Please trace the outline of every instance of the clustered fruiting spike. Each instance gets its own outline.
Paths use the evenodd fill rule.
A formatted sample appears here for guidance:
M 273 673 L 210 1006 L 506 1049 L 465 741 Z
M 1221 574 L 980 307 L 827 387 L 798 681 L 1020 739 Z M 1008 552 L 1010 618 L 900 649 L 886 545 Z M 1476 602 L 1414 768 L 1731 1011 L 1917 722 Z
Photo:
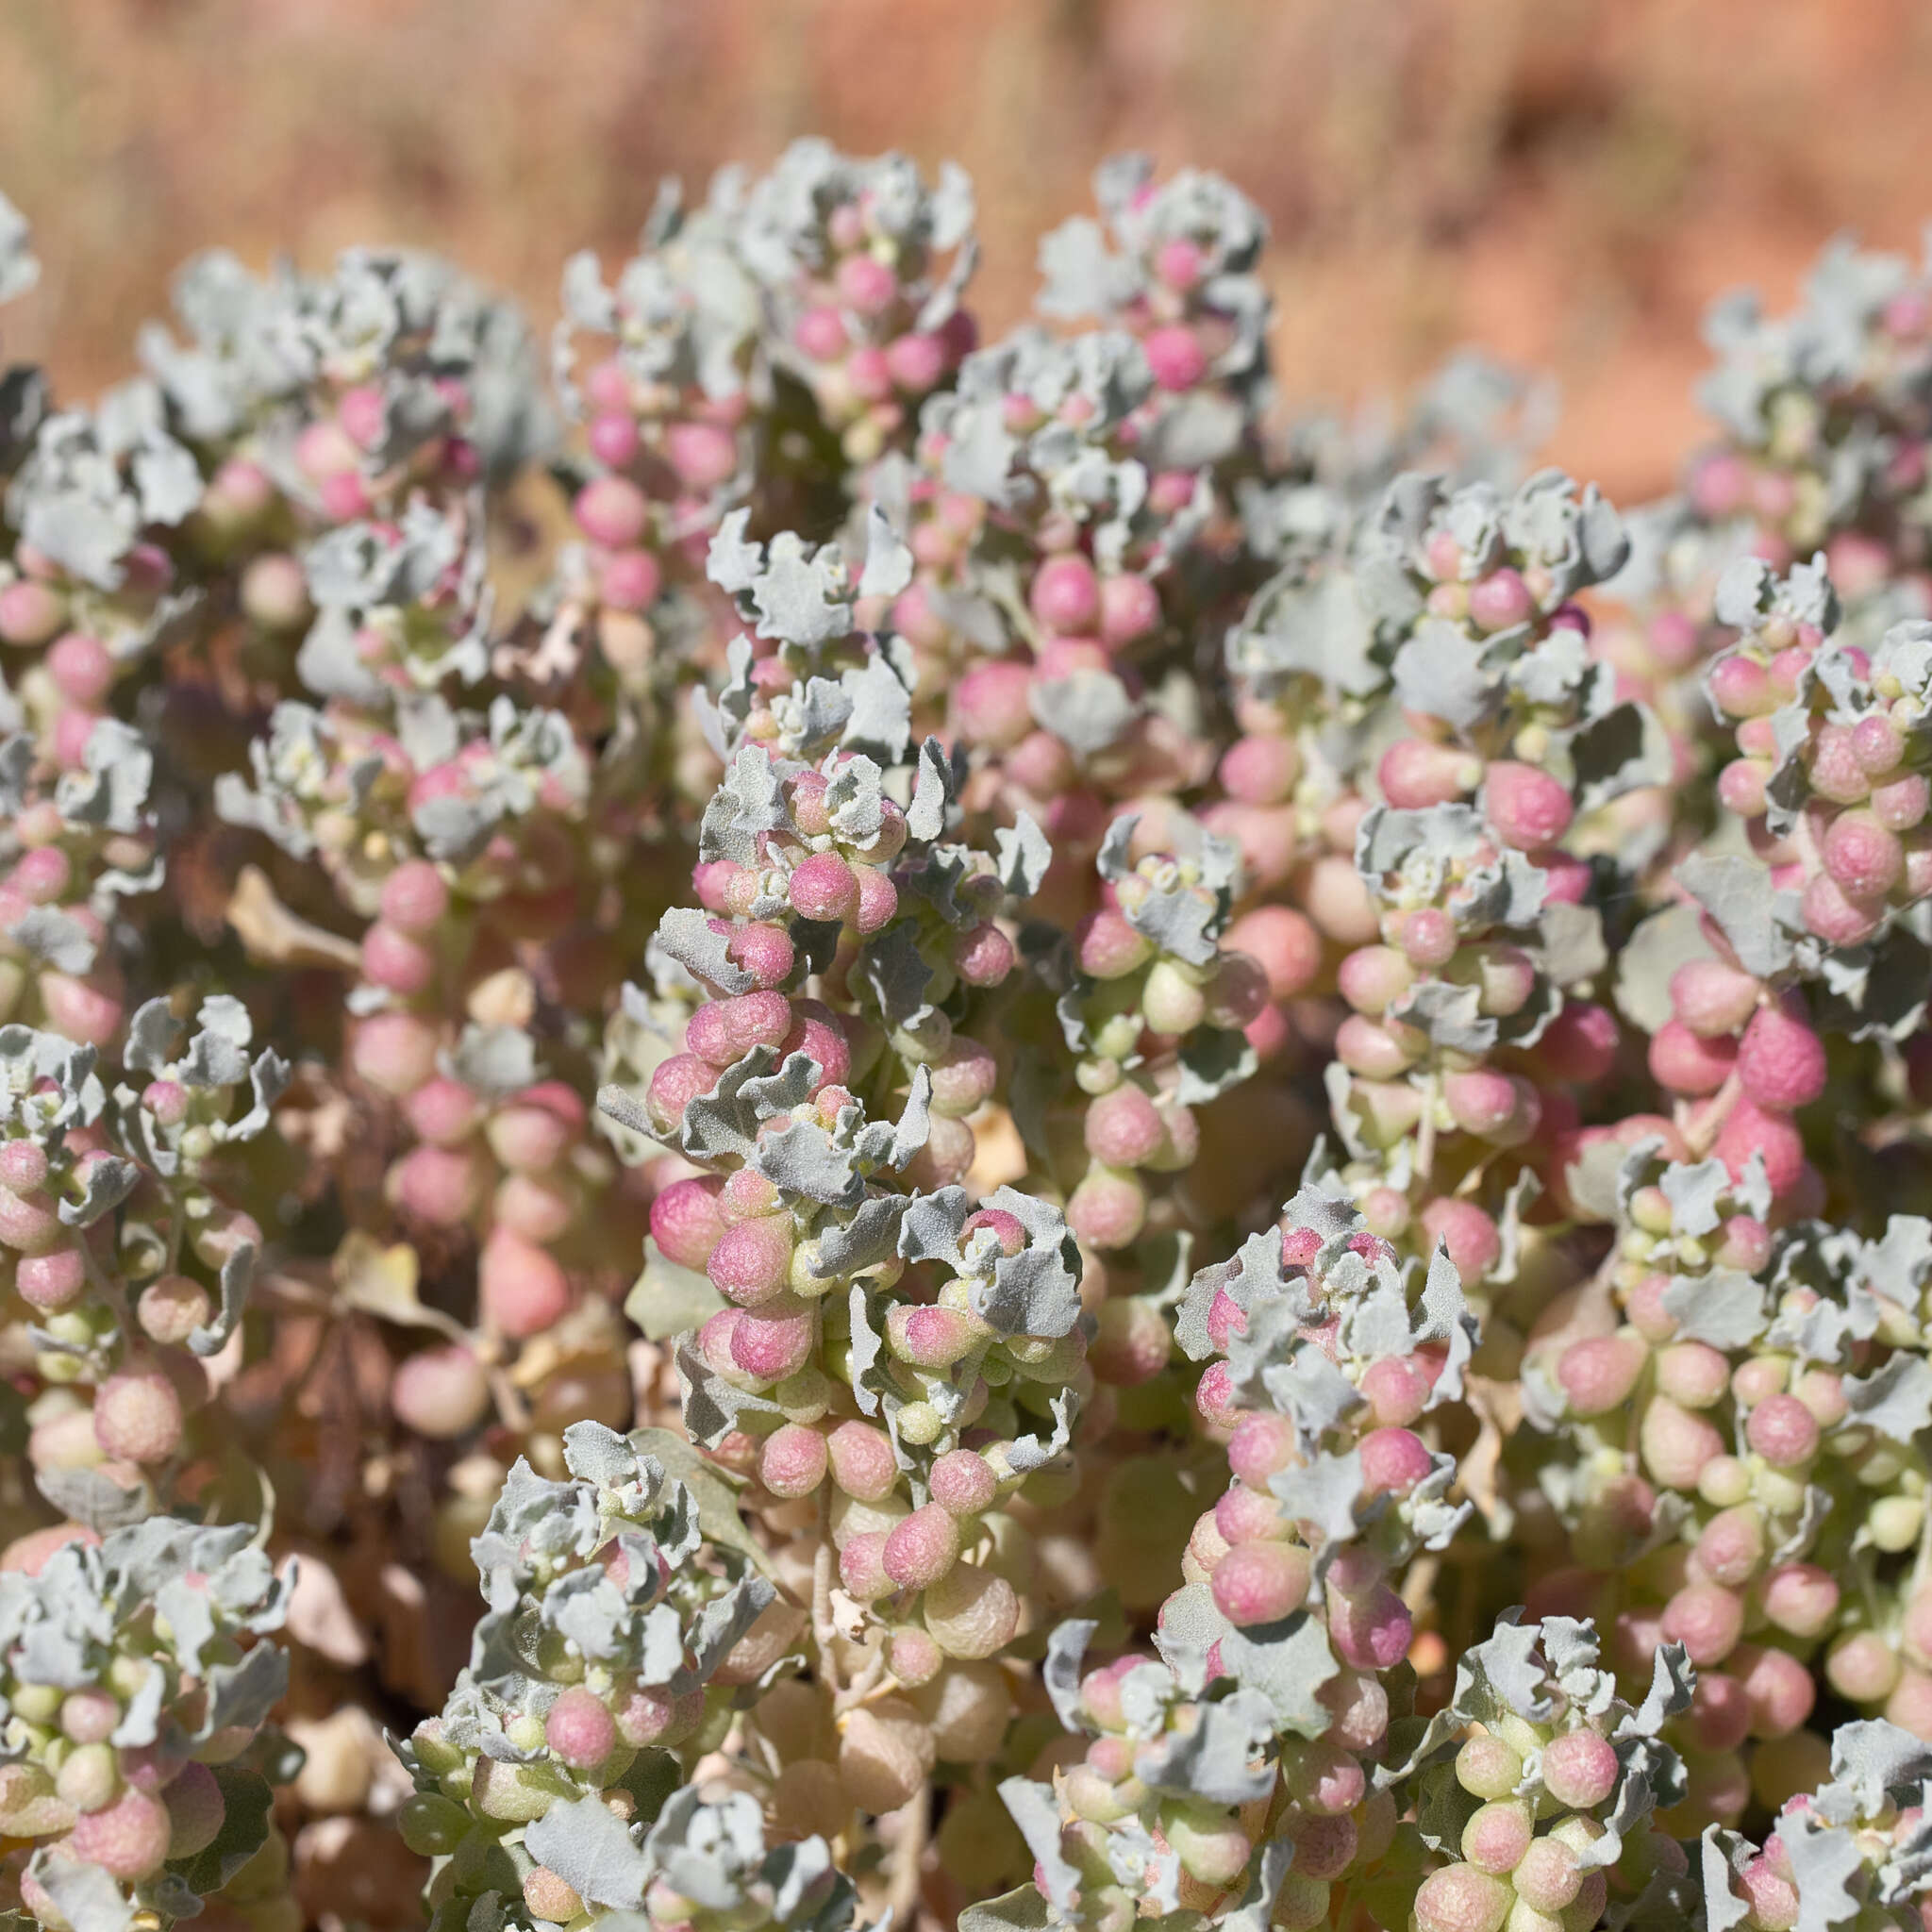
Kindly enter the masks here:
M 272 1868 L 287 1850 L 270 1820 L 270 1782 L 288 1754 L 266 1720 L 288 1686 L 288 1657 L 263 1637 L 283 1624 L 291 1591 L 244 1526 L 207 1529 L 159 1515 L 139 1524 L 58 1542 L 43 1537 L 0 1577 L 0 1707 L 6 1713 L 0 1777 L 0 1828 L 21 1847 L 20 1899 L 26 1910 L 50 1928 L 125 1924 L 136 1909 L 181 1917 L 201 1912 L 203 1894 L 221 1892 L 255 1865 Z M 264 1932 L 281 1923 L 274 1915 L 254 1919 L 250 1888 L 239 1883 L 229 1903 Z
M 1220 177 L 1124 157 L 1041 249 L 1039 320 L 982 344 L 969 303 L 974 203 L 963 175 L 806 143 L 689 203 L 667 189 L 628 263 L 569 262 L 548 377 L 516 311 L 428 256 L 351 250 L 325 275 L 199 258 L 139 347 L 144 375 L 83 408 L 10 371 L 0 479 L 0 1908 L 62 1932 L 415 1922 L 447 1932 L 929 1928 L 1337 1932 L 1824 1932 L 1932 1925 L 1932 624 L 1924 495 L 1932 435 L 1932 283 L 1905 262 L 1833 250 L 1790 318 L 1720 311 L 1717 433 L 1676 498 L 1624 515 L 1534 454 L 1547 425 L 1535 388 L 1462 358 L 1378 428 L 1277 413 L 1260 212 Z M 0 297 L 34 280 L 24 221 L 0 203 Z

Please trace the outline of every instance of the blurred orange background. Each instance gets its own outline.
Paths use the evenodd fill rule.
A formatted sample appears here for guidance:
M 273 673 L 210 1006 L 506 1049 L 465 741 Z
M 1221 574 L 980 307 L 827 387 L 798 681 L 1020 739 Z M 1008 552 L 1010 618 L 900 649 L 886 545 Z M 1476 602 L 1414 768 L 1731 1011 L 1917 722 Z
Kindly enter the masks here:
M 1282 389 L 1290 398 L 1357 399 L 1422 373 L 1464 341 L 1557 373 L 1566 402 L 1556 455 L 1628 501 L 1665 488 L 1698 426 L 1690 389 L 1704 360 L 1698 321 L 1709 297 L 1743 280 L 1786 304 L 1807 261 L 1836 229 L 1907 248 L 1932 201 L 1924 168 L 1932 89 L 1932 8 L 1919 0 L 0 0 L 0 183 L 34 222 L 46 278 L 7 323 L 7 354 L 47 361 L 67 394 L 125 373 L 138 323 L 164 310 L 171 269 L 194 248 L 223 242 L 258 266 L 280 248 L 313 268 L 349 241 L 428 243 L 518 293 L 547 326 L 563 258 L 588 242 L 614 260 L 628 253 L 662 173 L 696 183 L 727 158 L 762 165 L 799 133 L 964 163 L 977 181 L 985 258 L 975 297 L 989 331 L 1013 321 L 1030 298 L 1037 235 L 1087 202 L 1091 166 L 1123 145 L 1226 172 L 1270 216 Z

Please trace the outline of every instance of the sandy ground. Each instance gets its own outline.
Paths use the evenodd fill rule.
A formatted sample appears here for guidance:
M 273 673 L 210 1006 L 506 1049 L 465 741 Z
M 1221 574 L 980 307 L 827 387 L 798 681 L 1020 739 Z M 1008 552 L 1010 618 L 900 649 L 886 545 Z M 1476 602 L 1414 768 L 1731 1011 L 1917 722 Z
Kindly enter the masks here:
M 0 183 L 37 223 L 48 276 L 6 328 L 8 355 L 43 358 L 71 393 L 124 373 L 137 323 L 163 309 L 171 268 L 194 248 L 222 242 L 258 264 L 279 247 L 314 265 L 347 241 L 408 241 L 439 246 L 521 295 L 547 324 L 562 258 L 578 244 L 625 254 L 662 173 L 699 179 L 729 158 L 762 163 L 797 133 L 964 162 L 978 181 L 986 258 L 976 299 L 990 327 L 1011 321 L 1028 300 L 1037 234 L 1083 204 L 1092 163 L 1126 144 L 1224 170 L 1260 201 L 1273 225 L 1282 383 L 1289 396 L 1355 399 L 1418 374 L 1462 341 L 1556 370 L 1567 403 L 1556 455 L 1629 501 L 1665 486 L 1697 427 L 1698 317 L 1710 296 L 1743 280 L 1786 302 L 1810 255 L 1838 229 L 1907 247 L 1931 210 L 1932 8 L 1920 0 L 0 0 Z

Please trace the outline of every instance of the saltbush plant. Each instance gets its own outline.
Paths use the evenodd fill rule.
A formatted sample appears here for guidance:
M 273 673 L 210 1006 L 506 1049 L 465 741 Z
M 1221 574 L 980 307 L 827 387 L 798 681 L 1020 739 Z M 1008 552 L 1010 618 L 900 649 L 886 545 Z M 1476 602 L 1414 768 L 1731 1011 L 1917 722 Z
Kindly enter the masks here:
M 325 272 L 197 258 L 125 384 L 83 405 L 16 367 L 0 394 L 0 1910 L 55 1932 L 341 1928 L 1063 1932 L 1590 1932 L 1596 1926 L 1799 1932 L 1932 1926 L 1932 270 L 1835 246 L 1787 318 L 1734 298 L 1714 318 L 1709 433 L 1672 499 L 1627 509 L 1534 458 L 1548 420 L 1538 390 L 1467 356 L 1372 429 L 1283 406 L 1259 210 L 1223 179 L 1124 157 L 1042 249 L 1036 319 L 983 341 L 971 183 L 809 142 L 689 203 L 667 189 L 628 262 L 571 259 L 549 356 L 511 306 L 429 256 L 356 249 Z M 0 295 L 39 275 L 23 219 L 0 203 Z

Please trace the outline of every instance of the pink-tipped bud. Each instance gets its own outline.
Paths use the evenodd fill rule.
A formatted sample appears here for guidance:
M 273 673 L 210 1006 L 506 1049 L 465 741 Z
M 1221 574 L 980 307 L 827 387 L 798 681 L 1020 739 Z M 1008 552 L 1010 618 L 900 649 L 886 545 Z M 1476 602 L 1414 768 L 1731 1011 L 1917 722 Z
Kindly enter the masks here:
M 606 1760 L 617 1746 L 617 1727 L 609 1708 L 587 1690 L 575 1687 L 565 1690 L 552 1706 L 545 1721 L 545 1741 L 558 1757 L 572 1770 L 586 1772 L 594 1769 Z
M 1556 842 L 1568 828 L 1574 816 L 1574 806 L 1567 789 L 1549 774 L 1532 766 L 1501 760 L 1489 766 L 1484 781 L 1484 804 L 1491 824 L 1505 843 L 1526 852 Z
M 1668 985 L 1674 1015 L 1692 1034 L 1704 1039 L 1716 1039 L 1734 1034 L 1747 1024 L 1757 1005 L 1759 983 L 1756 978 L 1716 959 L 1702 958 L 1687 962 L 1674 971 Z
M 1746 1424 L 1746 1438 L 1751 1449 L 1777 1468 L 1797 1468 L 1808 1463 L 1817 1453 L 1822 1439 L 1818 1422 L 1807 1407 L 1794 1396 L 1781 1393 L 1769 1396 L 1752 1410 Z
M 646 1110 L 658 1132 L 668 1135 L 676 1130 L 690 1103 L 700 1095 L 708 1092 L 717 1081 L 719 1069 L 694 1054 L 681 1053 L 668 1057 L 654 1069 L 646 1093 Z
M 406 1357 L 397 1367 L 389 1391 L 391 1408 L 402 1425 L 429 1440 L 447 1441 L 464 1436 L 480 1424 L 490 1407 L 490 1382 L 482 1366 L 468 1346 L 455 1342 L 422 1350 Z
M 1298 1459 L 1298 1446 L 1292 1419 L 1268 1410 L 1242 1417 L 1226 1447 L 1230 1468 L 1241 1480 L 1257 1490 L 1265 1489 L 1271 1476 L 1291 1466 Z
M 1881 900 L 1899 884 L 1906 868 L 1906 856 L 1897 835 L 1870 811 L 1853 810 L 1838 814 L 1824 834 L 1822 856 L 1829 874 L 1850 900 L 1860 902 Z
M 621 550 L 636 544 L 646 529 L 649 514 L 649 504 L 638 487 L 623 476 L 607 475 L 593 479 L 579 491 L 573 508 L 579 526 L 592 541 L 607 549 Z
M 759 1044 L 779 1048 L 794 1024 L 791 1002 L 776 991 L 759 991 L 706 1004 L 698 1008 L 686 1026 L 684 1047 L 721 1070 L 734 1064 Z
M 858 884 L 849 863 L 836 852 L 818 853 L 803 861 L 791 875 L 788 890 L 791 906 L 801 917 L 821 922 L 841 923 L 853 918 L 858 908 Z
M 1701 1038 L 1679 1020 L 1668 1021 L 1652 1038 L 1648 1052 L 1648 1066 L 1654 1078 L 1672 1093 L 1697 1098 L 1715 1092 L 1731 1074 L 1737 1059 L 1737 1044 L 1728 1038 Z
M 1239 1628 L 1276 1623 L 1299 1609 L 1307 1598 L 1311 1576 L 1310 1552 L 1297 1545 L 1280 1541 L 1251 1541 L 1229 1549 L 1215 1565 L 1210 1584 L 1215 1602 L 1224 1617 Z
M 1619 1334 L 1580 1340 L 1567 1346 L 1557 1363 L 1557 1375 L 1574 1413 L 1585 1418 L 1609 1413 L 1627 1401 L 1648 1359 L 1649 1350 L 1636 1336 Z
M 1167 391 L 1177 392 L 1193 388 L 1207 373 L 1208 359 L 1207 351 L 1192 329 L 1179 323 L 1150 331 L 1142 340 L 1142 347 L 1157 384 Z
M 1840 1592 L 1837 1579 L 1817 1564 L 1794 1561 L 1779 1566 L 1767 1576 L 1761 1589 L 1764 1612 L 1774 1625 L 1793 1636 L 1807 1639 L 1822 1635 L 1837 1614 Z
M 810 1306 L 793 1307 L 787 1301 L 743 1310 L 731 1333 L 730 1353 L 734 1365 L 762 1383 L 782 1381 L 803 1368 L 810 1357 L 816 1340 L 816 1313 Z
M 817 1491 L 826 1475 L 828 1457 L 825 1436 L 816 1428 L 789 1423 L 782 1424 L 761 1445 L 758 1460 L 758 1478 L 773 1494 L 786 1499 L 808 1496 Z
M 1535 1089 L 1524 1080 L 1479 1068 L 1472 1072 L 1446 1075 L 1443 1084 L 1443 1098 L 1452 1119 L 1459 1128 L 1496 1146 L 1514 1146 L 1532 1137 L 1541 1115 L 1541 1103 Z
M 900 1304 L 887 1310 L 887 1346 L 895 1357 L 920 1369 L 943 1370 L 962 1359 L 987 1338 L 984 1324 L 963 1310 L 935 1306 L 921 1307 Z
M 413 935 L 430 932 L 444 918 L 451 901 L 448 889 L 438 868 L 427 860 L 409 860 L 401 865 L 384 881 L 379 902 L 384 922 L 400 932 Z
M 555 1325 L 569 1309 L 574 1298 L 568 1279 L 558 1262 L 543 1249 L 503 1227 L 497 1227 L 485 1243 L 478 1260 L 479 1300 L 486 1321 L 510 1340 L 524 1341 Z
M 1153 956 L 1153 944 L 1131 925 L 1123 912 L 1106 907 L 1083 921 L 1074 937 L 1080 970 L 1095 979 L 1108 980 L 1124 976 L 1146 962 Z
M 942 1454 L 934 1463 L 928 1479 L 932 1499 L 954 1516 L 971 1516 L 991 1507 L 998 1488 L 992 1472 L 982 1456 L 974 1450 L 960 1449 Z
M 1574 1811 L 1591 1811 L 1607 1801 L 1616 1788 L 1622 1770 L 1614 1748 L 1607 1740 L 1590 1730 L 1576 1730 L 1557 1736 L 1542 1751 L 1541 1774 L 1544 1787 L 1558 1803 Z
M 1112 1252 L 1128 1246 L 1138 1238 L 1146 1221 L 1147 1193 L 1134 1174 L 1096 1164 L 1089 1169 L 1069 1198 L 1065 1211 L 1068 1224 L 1084 1244 L 1103 1252 Z
M 1036 573 L 1028 597 L 1033 614 L 1048 630 L 1065 635 L 1091 633 L 1099 614 L 1099 589 L 1092 568 L 1086 558 L 1074 553 L 1049 558 Z
M 789 1279 L 796 1230 L 789 1211 L 738 1223 L 724 1230 L 708 1256 L 706 1268 L 711 1281 L 727 1298 L 741 1307 L 755 1307 L 772 1301 L 785 1291 Z
M 1413 1637 L 1412 1616 L 1399 1596 L 1385 1584 L 1378 1584 L 1357 1595 L 1339 1595 L 1331 1583 L 1328 1607 L 1328 1629 L 1334 1652 L 1343 1663 L 1360 1671 L 1388 1671 L 1407 1656 Z
M 113 1878 L 138 1883 L 158 1874 L 168 1855 L 173 1824 L 163 1802 L 137 1789 L 128 1788 L 105 1807 L 79 1815 L 66 1842 L 75 1856 L 86 1863 L 99 1866 Z
M 1803 1015 L 1802 1007 L 1759 1008 L 1745 1029 L 1738 1053 L 1737 1068 L 1745 1096 L 1759 1108 L 1786 1114 L 1813 1102 L 1823 1094 L 1828 1075 L 1824 1044 Z
M 960 1531 L 956 1518 L 939 1503 L 929 1503 L 902 1520 L 887 1534 L 881 1558 L 885 1572 L 898 1587 L 923 1590 L 946 1574 L 957 1560 L 960 1547 Z
M 849 1421 L 840 1424 L 827 1437 L 827 1450 L 833 1479 L 841 1491 L 861 1502 L 877 1502 L 892 1492 L 898 1481 L 898 1466 L 890 1439 L 884 1431 L 861 1422 Z
M 1095 1158 L 1116 1167 L 1135 1167 L 1146 1163 L 1158 1152 L 1164 1138 L 1162 1120 L 1149 1093 L 1128 1080 L 1089 1103 L 1084 1128 L 1085 1144 Z
M 1483 778 L 1482 763 L 1468 753 L 1420 739 L 1399 740 L 1384 753 L 1377 769 L 1377 780 L 1386 801 L 1401 809 L 1417 809 L 1459 800 L 1474 790 Z
M 650 1221 L 651 1234 L 665 1257 L 682 1267 L 699 1270 L 707 1268 L 711 1254 L 726 1230 L 716 1203 L 724 1183 L 712 1176 L 697 1176 L 675 1182 L 658 1193 L 652 1203 Z
M 1535 601 L 1521 574 L 1507 565 L 1474 582 L 1469 588 L 1469 615 L 1476 625 L 1488 631 L 1507 630 L 1528 621 L 1535 609 Z
M 167 1460 L 181 1446 L 183 1413 L 180 1399 L 171 1380 L 158 1367 L 129 1365 L 108 1377 L 96 1390 L 93 1411 L 93 1435 L 102 1452 L 110 1458 L 139 1464 L 154 1464 Z
M 1382 1427 L 1369 1431 L 1359 1441 L 1364 1493 L 1370 1496 L 1385 1493 L 1405 1496 L 1430 1474 L 1433 1464 L 1430 1451 L 1418 1436 L 1405 1427 Z
M 1722 1663 L 1742 1636 L 1744 1607 L 1741 1596 L 1716 1583 L 1690 1583 L 1675 1592 L 1664 1607 L 1660 1628 L 1665 1640 L 1682 1643 L 1692 1663 L 1702 1668 Z
M 1787 1114 L 1764 1111 L 1747 1099 L 1739 1101 L 1727 1117 L 1713 1150 L 1736 1179 L 1742 1177 L 1754 1154 L 1763 1159 L 1767 1180 L 1774 1195 L 1788 1195 L 1797 1185 L 1806 1165 L 1803 1140 Z

